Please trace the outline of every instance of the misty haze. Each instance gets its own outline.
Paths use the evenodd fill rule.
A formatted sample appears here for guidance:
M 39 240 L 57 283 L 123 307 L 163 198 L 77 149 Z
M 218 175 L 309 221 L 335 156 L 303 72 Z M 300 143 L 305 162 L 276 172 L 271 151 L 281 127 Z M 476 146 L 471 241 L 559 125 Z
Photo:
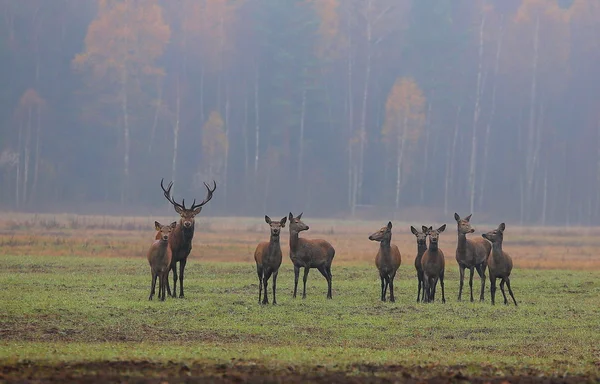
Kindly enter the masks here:
M 172 212 L 160 189 L 160 180 L 173 181 L 175 199 L 202 200 L 207 193 L 203 183 L 217 182 L 215 196 L 203 214 L 215 216 L 259 216 L 267 212 L 306 211 L 313 217 L 338 217 L 451 220 L 453 212 L 475 212 L 481 221 L 549 225 L 600 224 L 600 8 L 595 1 L 472 0 L 411 1 L 407 0 L 331 1 L 179 1 L 5 0 L 0 5 L 0 52 L 2 64 L 0 102 L 0 208 L 4 211 L 139 214 Z

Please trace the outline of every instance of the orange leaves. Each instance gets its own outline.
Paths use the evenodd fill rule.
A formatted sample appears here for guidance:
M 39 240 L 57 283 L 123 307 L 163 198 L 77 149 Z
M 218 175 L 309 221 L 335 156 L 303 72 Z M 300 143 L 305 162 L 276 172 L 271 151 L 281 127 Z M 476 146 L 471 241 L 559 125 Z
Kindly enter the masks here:
M 411 78 L 398 78 L 395 82 L 388 96 L 386 104 L 386 118 L 382 132 L 385 141 L 391 143 L 396 136 L 406 134 L 409 140 L 417 140 L 425 120 L 425 115 L 424 111 L 425 103 L 425 98 L 421 90 L 415 81 Z
M 204 164 L 209 164 L 211 168 L 218 168 L 224 161 L 224 155 L 228 146 L 228 142 L 223 119 L 218 111 L 212 111 L 210 114 L 208 119 L 202 128 L 202 155 Z
M 322 58 L 336 56 L 342 43 L 340 33 L 340 0 L 305 0 L 313 6 L 320 19 L 320 25 L 318 31 L 320 38 L 316 49 L 318 56 Z
M 96 78 L 104 78 L 113 70 L 120 72 L 124 70 L 130 71 L 134 68 L 145 73 L 153 73 L 152 64 L 162 54 L 170 36 L 170 27 L 163 21 L 162 10 L 156 0 L 151 0 L 142 2 L 137 0 L 98 0 L 98 16 L 89 26 L 85 41 L 85 51 L 77 55 L 73 60 L 73 64 L 78 70 L 88 66 Z

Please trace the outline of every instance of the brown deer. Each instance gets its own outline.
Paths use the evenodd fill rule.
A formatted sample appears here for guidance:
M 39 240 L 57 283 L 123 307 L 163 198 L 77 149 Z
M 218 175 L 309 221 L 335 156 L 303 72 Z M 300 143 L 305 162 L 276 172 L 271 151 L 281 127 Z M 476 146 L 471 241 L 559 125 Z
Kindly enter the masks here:
M 169 236 L 169 245 L 172 252 L 171 270 L 173 271 L 173 278 L 174 284 L 172 293 L 172 297 L 176 297 L 177 272 L 176 265 L 179 262 L 180 299 L 184 297 L 184 290 L 183 286 L 184 272 L 187 260 L 192 248 L 192 242 L 194 234 L 194 217 L 200 213 L 204 205 L 210 201 L 216 188 L 216 182 L 213 181 L 213 186 L 212 190 L 205 182 L 204 184 L 207 189 L 207 196 L 200 204 L 196 204 L 194 200 L 190 208 L 185 208 L 185 200 L 182 200 L 182 204 L 176 203 L 170 194 L 173 182 L 168 185 L 167 189 L 164 188 L 163 181 L 161 178 L 161 187 L 164 193 L 164 197 L 173 205 L 175 210 L 180 216 L 179 222 Z M 167 292 L 171 296 L 171 290 L 167 281 Z M 161 235 L 157 233 L 157 238 Z
M 438 279 L 440 282 L 442 293 L 442 303 L 445 303 L 444 282 L 444 277 L 445 263 L 444 254 L 440 248 L 439 250 L 439 235 L 446 229 L 446 224 L 445 224 L 435 230 L 431 227 L 428 228 L 427 233 L 429 237 L 429 247 L 424 253 L 421 260 L 422 264 L 424 282 L 425 298 L 424 302 L 433 302 L 435 298 L 435 293 Z
M 456 259 L 458 263 L 460 272 L 460 284 L 458 296 L 458 301 L 461 301 L 463 286 L 464 282 L 465 268 L 468 268 L 470 272 L 469 284 L 470 288 L 470 301 L 473 302 L 473 282 L 474 268 L 480 276 L 481 282 L 480 301 L 484 300 L 485 279 L 486 281 L 485 271 L 487 264 L 487 260 L 491 250 L 491 244 L 481 238 L 467 239 L 466 235 L 475 231 L 470 224 L 471 214 L 461 219 L 459 215 L 455 212 L 454 217 L 457 223 L 458 239 L 456 253 Z
M 261 294 L 264 283 L 264 296 L 262 304 L 268 304 L 268 297 L 267 293 L 268 279 L 273 275 L 273 304 L 276 305 L 276 285 L 278 270 L 282 261 L 282 255 L 280 243 L 280 235 L 281 229 L 285 227 L 287 217 L 283 217 L 280 221 L 273 221 L 265 214 L 265 221 L 270 227 L 270 241 L 259 243 L 255 251 L 254 256 L 256 263 L 259 282 L 259 295 L 258 302 L 261 303 Z
M 428 229 L 426 226 L 422 226 L 422 232 L 420 232 L 415 228 L 411 225 L 411 232 L 416 236 L 417 240 L 417 253 L 414 264 L 417 272 L 418 283 L 418 287 L 417 302 L 424 300 L 425 293 L 424 284 L 423 271 L 421 262 L 423 254 L 427 249 L 427 235 Z
M 293 297 L 296 298 L 300 267 L 304 267 L 303 288 L 303 299 L 306 298 L 306 284 L 308 275 L 310 268 L 317 268 L 322 275 L 326 278 L 328 285 L 327 299 L 332 299 L 332 280 L 331 265 L 335 254 L 335 250 L 329 242 L 319 239 L 310 239 L 299 238 L 299 233 L 310 228 L 301 221 L 302 213 L 296 217 L 290 212 L 288 217 L 289 221 L 290 243 L 290 258 L 294 266 L 295 281 Z
M 159 239 L 155 240 L 150 247 L 147 253 L 147 258 L 151 268 L 152 279 L 149 300 L 152 300 L 155 293 L 156 281 L 158 278 L 159 282 L 159 291 L 158 296 L 161 301 L 165 301 L 166 288 L 168 281 L 168 274 L 170 267 L 172 256 L 171 250 L 168 246 L 169 235 L 176 226 L 177 222 L 174 222 L 169 225 L 163 225 L 156 221 L 155 222 L 155 229 L 158 231 Z
M 508 301 L 504 289 L 504 284 L 506 283 L 511 297 L 516 307 L 517 303 L 512 291 L 509 278 L 513 265 L 512 260 L 508 253 L 503 251 L 503 235 L 505 228 L 505 223 L 501 223 L 496 230 L 491 231 L 481 236 L 491 242 L 492 249 L 487 261 L 491 286 L 491 301 L 493 306 L 495 304 L 496 278 L 501 278 L 500 288 L 504 298 L 504 304 L 507 305 Z
M 369 240 L 380 242 L 380 247 L 375 259 L 375 263 L 380 275 L 381 283 L 381 300 L 385 302 L 386 300 L 386 292 L 389 285 L 389 298 L 390 302 L 395 302 L 393 283 L 396 273 L 401 263 L 401 255 L 397 245 L 391 244 L 392 232 L 391 233 L 392 224 L 390 220 L 388 224 L 369 236 Z

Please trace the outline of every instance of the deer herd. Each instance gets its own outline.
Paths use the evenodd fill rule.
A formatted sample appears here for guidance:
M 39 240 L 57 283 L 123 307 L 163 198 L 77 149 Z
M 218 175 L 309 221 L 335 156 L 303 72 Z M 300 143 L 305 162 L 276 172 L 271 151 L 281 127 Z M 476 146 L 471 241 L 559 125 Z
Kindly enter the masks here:
M 276 305 L 276 289 L 278 272 L 282 262 L 282 252 L 280 242 L 281 231 L 288 225 L 289 229 L 289 255 L 294 267 L 294 286 L 293 297 L 296 299 L 300 268 L 304 268 L 302 298 L 306 298 L 306 282 L 311 268 L 316 268 L 328 282 L 327 299 L 332 299 L 332 279 L 331 266 L 336 251 L 327 240 L 302 238 L 300 232 L 308 230 L 309 226 L 302 221 L 302 213 L 295 217 L 290 211 L 289 216 L 275 221 L 265 214 L 265 222 L 270 226 L 270 239 L 257 245 L 254 255 L 259 284 L 258 303 L 268 304 L 268 280 L 272 279 L 272 303 Z M 214 180 L 212 188 L 206 182 L 207 197 L 197 205 L 195 199 L 188 209 L 183 199 L 180 205 L 171 196 L 172 181 L 166 189 L 161 179 L 161 187 L 165 197 L 180 216 L 179 221 L 164 225 L 155 220 L 156 238 L 146 253 L 152 274 L 150 300 L 154 297 L 157 278 L 159 283 L 158 298 L 164 302 L 166 295 L 176 297 L 177 280 L 179 276 L 180 299 L 184 297 L 184 273 L 186 262 L 191 250 L 194 233 L 194 218 L 211 199 L 216 188 Z M 462 300 L 465 270 L 469 270 L 470 301 L 473 302 L 473 276 L 476 269 L 481 281 L 479 301 L 484 301 L 486 268 L 489 272 L 491 303 L 495 305 L 496 279 L 500 279 L 500 287 L 505 304 L 509 304 L 504 289 L 505 284 L 515 306 L 517 305 L 510 283 L 510 274 L 513 266 L 511 257 L 503 249 L 503 234 L 506 227 L 504 222 L 495 229 L 477 238 L 467 239 L 467 235 L 475 231 L 470 224 L 471 214 L 462 218 L 455 212 L 458 238 L 456 252 L 456 260 L 459 266 L 460 278 L 458 301 Z M 444 288 L 445 257 L 439 243 L 440 235 L 447 228 L 445 224 L 437 228 L 422 226 L 420 231 L 411 225 L 410 230 L 415 235 L 417 243 L 415 266 L 418 283 L 417 290 L 417 302 L 429 303 L 435 300 L 436 290 L 439 280 L 442 304 L 446 302 Z M 389 288 L 389 301 L 394 303 L 394 279 L 401 262 L 401 254 L 397 246 L 392 243 L 392 221 L 369 236 L 369 240 L 379 242 L 379 249 L 374 260 L 381 280 L 381 300 L 386 302 L 386 294 Z M 170 270 L 173 275 L 173 289 L 171 292 L 168 276 Z M 179 275 L 176 268 L 179 261 Z

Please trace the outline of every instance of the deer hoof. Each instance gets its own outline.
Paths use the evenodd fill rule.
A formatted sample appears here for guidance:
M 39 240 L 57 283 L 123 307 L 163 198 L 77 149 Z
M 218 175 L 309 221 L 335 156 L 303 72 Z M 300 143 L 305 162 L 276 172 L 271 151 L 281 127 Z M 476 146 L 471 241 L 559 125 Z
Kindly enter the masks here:
M 184 293 L 180 294 L 179 298 L 184 298 L 184 294 L 182 294 Z

